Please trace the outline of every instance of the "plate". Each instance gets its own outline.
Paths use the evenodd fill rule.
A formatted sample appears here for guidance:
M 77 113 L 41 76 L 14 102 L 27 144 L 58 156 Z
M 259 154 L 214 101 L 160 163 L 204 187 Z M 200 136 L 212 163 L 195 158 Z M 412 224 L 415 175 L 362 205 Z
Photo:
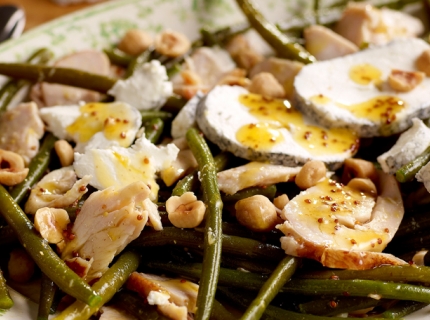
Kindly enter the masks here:
M 53 51 L 56 57 L 79 50 L 91 48 L 98 49 L 106 48 L 116 42 L 129 28 L 139 28 L 155 33 L 168 28 L 186 33 L 192 39 L 198 38 L 200 27 L 217 28 L 246 21 L 233 0 L 112 0 L 57 19 L 24 33 L 20 38 L 7 41 L 0 45 L 0 61 L 22 61 L 38 48 L 47 47 Z M 296 17 L 308 17 L 312 11 L 313 1 L 305 0 L 254 0 L 259 6 L 264 15 L 268 16 L 274 22 L 288 21 L 293 24 Z M 25 298 L 12 289 L 11 294 L 15 302 L 15 306 L 1 317 L 2 320 L 24 319 L 35 319 L 37 311 L 37 305 Z M 430 315 L 430 306 L 405 318 L 408 320 L 427 319 Z M 0 86 L 7 78 L 0 76 Z M 327 0 L 323 2 L 337 2 Z

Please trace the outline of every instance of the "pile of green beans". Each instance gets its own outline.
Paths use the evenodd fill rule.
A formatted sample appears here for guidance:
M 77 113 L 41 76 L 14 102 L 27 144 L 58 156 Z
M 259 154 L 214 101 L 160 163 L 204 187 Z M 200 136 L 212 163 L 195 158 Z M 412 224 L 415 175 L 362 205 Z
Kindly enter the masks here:
M 131 273 L 136 271 L 164 273 L 176 277 L 183 277 L 199 283 L 196 320 L 228 320 L 239 318 L 225 308 L 224 303 L 232 304 L 239 308 L 240 319 L 289 319 L 316 320 L 339 319 L 333 316 L 368 308 L 383 309 L 375 317 L 397 319 L 430 304 L 430 268 L 425 266 L 384 266 L 369 270 L 332 270 L 324 269 L 308 271 L 306 267 L 307 261 L 286 255 L 279 243 L 280 232 L 254 233 L 232 221 L 230 206 L 239 200 L 258 194 L 264 195 L 271 200 L 282 193 L 282 184 L 248 188 L 232 195 L 222 194 L 218 188 L 216 173 L 229 167 L 235 159 L 230 153 L 214 153 L 199 130 L 192 127 L 186 134 L 187 142 L 198 164 L 197 168 L 172 187 L 164 187 L 169 194 L 179 196 L 188 191 L 194 191 L 206 204 L 206 213 L 203 224 L 193 230 L 184 230 L 165 224 L 162 232 L 147 228 L 128 247 L 129 251 L 122 253 L 103 276 L 91 287 L 75 274 L 34 230 L 34 226 L 19 205 L 24 202 L 30 188 L 49 170 L 52 163 L 52 150 L 57 137 L 46 133 L 39 151 L 29 165 L 29 174 L 23 182 L 7 190 L 0 185 L 0 213 L 9 225 L 0 227 L 0 243 L 5 245 L 19 241 L 27 250 L 42 272 L 42 287 L 37 320 L 47 320 L 53 308 L 53 302 L 60 291 L 78 299 L 57 315 L 55 319 L 88 319 L 110 301 L 121 306 L 139 319 L 167 319 L 156 308 L 145 303 L 141 297 L 122 287 Z M 0 111 L 5 109 L 19 88 L 32 82 L 43 81 L 76 86 L 107 93 L 117 79 L 76 70 L 41 65 L 51 53 L 43 49 L 24 63 L 0 63 L 0 73 L 14 78 L 0 92 Z M 302 47 L 272 24 L 247 0 L 236 0 L 250 23 L 276 51 L 279 56 L 312 64 L 316 59 Z M 146 139 L 157 144 L 176 113 L 186 102 L 175 96 L 169 99 L 162 111 L 141 111 Z M 126 77 L 130 76 L 137 67 L 153 58 L 158 58 L 172 73 L 185 56 L 172 59 L 162 56 L 150 49 L 135 58 L 115 49 L 105 51 L 113 63 L 126 68 Z M 193 48 L 203 45 L 223 45 L 234 36 L 251 28 L 248 24 L 212 32 L 202 28 L 201 38 L 193 44 Z M 426 150 L 421 156 L 397 172 L 399 182 L 408 182 L 422 166 L 430 160 L 430 151 Z M 406 219 L 399 232 L 403 246 L 417 248 L 416 238 L 406 239 L 413 233 L 423 234 L 428 221 L 422 216 L 423 229 L 407 224 L 415 218 Z M 0 271 L 0 308 L 10 308 L 13 304 Z M 284 297 L 297 297 L 291 305 L 284 305 L 278 301 Z M 316 0 L 314 7 L 317 21 L 321 4 Z M 430 236 L 424 237 L 419 245 L 430 244 Z M 342 0 L 336 5 L 344 5 Z

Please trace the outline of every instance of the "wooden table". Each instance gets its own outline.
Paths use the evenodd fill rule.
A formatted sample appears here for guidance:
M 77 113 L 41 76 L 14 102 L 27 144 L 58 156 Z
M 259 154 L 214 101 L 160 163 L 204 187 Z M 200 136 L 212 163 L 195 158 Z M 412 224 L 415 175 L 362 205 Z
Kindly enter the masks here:
M 0 5 L 9 4 L 19 5 L 25 10 L 26 14 L 26 23 L 25 30 L 27 30 L 58 17 L 75 11 L 81 9 L 94 5 L 89 3 L 76 4 L 65 6 L 61 6 L 56 4 L 50 0 L 0 0 Z M 97 3 L 106 1 L 106 0 L 97 2 Z

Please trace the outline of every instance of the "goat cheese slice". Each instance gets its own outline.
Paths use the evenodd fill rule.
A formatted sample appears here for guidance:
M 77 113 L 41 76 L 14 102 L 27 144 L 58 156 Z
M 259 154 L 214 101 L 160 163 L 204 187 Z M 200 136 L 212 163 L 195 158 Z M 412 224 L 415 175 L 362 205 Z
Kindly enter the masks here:
M 416 71 L 415 62 L 422 52 L 430 47 L 425 41 L 415 38 L 395 40 L 386 45 L 373 47 L 359 52 L 342 57 L 305 66 L 296 77 L 294 82 L 296 107 L 322 126 L 347 128 L 356 131 L 360 137 L 385 136 L 400 132 L 411 126 L 413 117 L 425 118 L 430 116 L 430 101 L 427 96 L 430 88 L 430 78 L 426 77 L 419 85 L 409 92 L 397 92 L 388 85 L 387 78 L 393 70 Z
M 177 138 L 185 137 L 187 130 L 192 127 L 195 127 L 196 123 L 195 117 L 197 106 L 203 96 L 203 93 L 199 91 L 194 97 L 189 100 L 179 112 L 175 118 L 172 122 L 171 127 L 171 134 L 174 139 L 179 139 Z
M 430 128 L 425 125 L 420 119 L 416 118 L 412 119 L 413 126 L 401 134 L 394 146 L 388 151 L 378 157 L 377 160 L 384 172 L 394 174 L 397 170 L 417 157 L 430 145 Z
M 209 140 L 215 143 L 223 150 L 229 151 L 237 156 L 250 160 L 293 166 L 303 164 L 311 159 L 323 160 L 332 169 L 337 167 L 347 158 L 352 156 L 357 148 L 357 136 L 349 130 L 343 129 L 329 129 L 314 125 L 301 115 L 288 101 L 275 99 L 268 100 L 259 95 L 252 94 L 242 87 L 234 86 L 217 86 L 202 99 L 197 108 L 196 117 L 197 124 Z

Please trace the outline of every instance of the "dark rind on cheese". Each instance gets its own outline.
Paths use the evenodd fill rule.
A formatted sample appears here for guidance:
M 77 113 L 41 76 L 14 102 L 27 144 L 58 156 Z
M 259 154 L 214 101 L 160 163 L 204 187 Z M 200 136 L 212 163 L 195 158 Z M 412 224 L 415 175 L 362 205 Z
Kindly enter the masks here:
M 305 164 L 308 161 L 315 158 L 306 158 L 284 153 L 258 151 L 240 144 L 225 137 L 222 127 L 216 127 L 212 124 L 210 119 L 206 116 L 208 107 L 206 103 L 207 95 L 202 99 L 201 99 L 197 107 L 196 114 L 196 121 L 198 126 L 205 136 L 205 137 L 218 146 L 221 150 L 228 151 L 238 157 L 252 161 L 269 162 L 268 163 L 294 167 Z M 329 169 L 330 170 L 335 170 L 341 167 L 345 157 L 336 161 L 324 161 Z M 224 119 L 227 124 L 229 119 Z

